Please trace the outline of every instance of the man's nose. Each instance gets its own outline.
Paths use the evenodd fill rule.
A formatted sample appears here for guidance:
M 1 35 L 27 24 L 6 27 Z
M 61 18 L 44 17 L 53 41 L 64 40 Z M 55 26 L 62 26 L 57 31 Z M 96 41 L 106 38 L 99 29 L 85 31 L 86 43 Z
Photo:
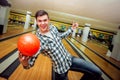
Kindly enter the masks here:
M 41 24 L 44 24 L 46 22 L 42 21 Z

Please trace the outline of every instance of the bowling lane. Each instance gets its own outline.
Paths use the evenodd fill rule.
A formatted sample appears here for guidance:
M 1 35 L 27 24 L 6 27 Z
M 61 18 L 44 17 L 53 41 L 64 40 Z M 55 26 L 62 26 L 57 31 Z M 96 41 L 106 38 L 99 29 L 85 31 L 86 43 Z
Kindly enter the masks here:
M 23 29 L 25 28 L 21 25 L 17 25 L 11 24 L 13 25 L 8 25 L 7 30 L 7 32 L 1 35 L 0 36 L 0 40 L 5 38 L 9 37 L 23 33 L 28 32 L 34 30 L 32 29 L 34 28 L 30 27 L 27 29 Z
M 0 77 L 0 80 L 7 80 L 7 79 Z
M 23 69 L 22 65 L 20 64 L 18 67 L 9 78 L 9 80 L 51 80 L 51 76 L 52 72 L 51 74 L 52 70 L 51 63 L 49 59 L 49 58 L 46 57 L 42 55 L 39 55 L 35 63 L 34 67 L 33 67 L 30 69 L 29 70 Z
M 73 38 L 75 39 L 87 47 L 93 50 L 97 53 L 100 53 L 100 55 L 106 55 L 108 48 L 108 47 L 101 43 L 94 40 L 89 40 L 85 43 L 81 41 L 81 38 L 77 37 Z
M 81 50 L 84 54 L 85 55 L 93 62 L 103 70 L 103 72 L 104 72 L 110 77 L 114 80 L 120 80 L 120 75 L 119 77 L 120 73 L 120 70 L 119 70 L 109 63 L 94 53 L 84 46 L 79 44 L 80 43 L 75 40 L 71 38 L 71 40 L 69 37 L 68 41 L 69 39 L 77 48 Z
M 16 49 L 17 45 L 16 45 L 19 35 L 21 35 L 25 33 L 31 32 L 31 30 L 34 34 L 34 29 L 31 27 L 27 28 L 29 29 L 23 29 L 25 28 L 21 25 L 9 24 L 8 26 L 7 33 L 3 33 L 5 34 L 0 35 L 0 52 L 1 50 L 0 55 L 0 61 L 1 59 L 2 58 L 9 54 L 14 50 Z
M 4 57 L 10 53 L 17 48 L 17 43 L 18 39 L 20 36 L 21 35 L 17 36 L 13 38 L 8 39 L 1 42 L 0 43 L 0 52 L 1 50 L 0 55 L 0 59 Z M 30 33 L 31 33 L 31 32 L 30 31 Z
M 0 59 L 7 55 L 11 52 L 17 48 L 17 44 L 16 44 L 19 37 L 19 36 L 13 38 L 0 42 Z
M 35 63 L 34 67 L 30 68 L 32 69 L 27 70 L 23 69 L 22 65 L 21 64 L 19 65 L 18 63 L 18 67 L 13 71 L 14 72 L 10 74 L 7 78 L 10 80 L 51 80 L 52 78 L 52 67 L 50 59 L 48 57 L 44 57 L 46 56 L 40 54 L 37 59 Z M 69 71 L 68 77 L 69 75 L 69 80 L 79 80 L 82 76 L 84 74 L 72 71 Z M 78 57 L 78 55 L 76 53 L 68 43 L 64 40 L 63 41 L 63 42 L 67 50 L 75 56 Z M 12 59 L 15 58 L 14 56 Z M 15 65 L 13 64 L 12 64 L 13 66 Z
M 101 44 L 101 43 L 94 40 L 89 40 L 85 43 L 81 41 L 81 38 L 77 37 L 75 38 L 73 38 L 81 44 L 85 46 L 95 53 L 96 54 L 107 61 L 112 64 L 120 70 L 120 61 L 118 61 L 110 57 L 106 56 L 107 50 L 108 52 L 108 47 L 103 44 Z

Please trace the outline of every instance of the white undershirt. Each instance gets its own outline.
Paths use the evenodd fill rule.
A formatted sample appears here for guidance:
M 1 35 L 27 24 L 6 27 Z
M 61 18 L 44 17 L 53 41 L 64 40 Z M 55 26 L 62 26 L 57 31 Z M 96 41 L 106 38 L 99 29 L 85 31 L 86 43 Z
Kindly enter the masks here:
M 52 34 L 51 34 L 49 30 L 48 32 L 43 35 L 45 35 L 51 38 L 53 38 Z

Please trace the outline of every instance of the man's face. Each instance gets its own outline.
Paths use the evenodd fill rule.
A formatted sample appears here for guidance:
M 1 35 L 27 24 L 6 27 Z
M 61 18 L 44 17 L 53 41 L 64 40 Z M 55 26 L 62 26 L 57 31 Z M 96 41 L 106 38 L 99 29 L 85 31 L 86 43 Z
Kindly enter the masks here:
M 49 19 L 47 15 L 42 15 L 44 16 L 38 16 L 36 21 L 38 26 L 40 29 L 41 33 L 44 33 L 48 31 L 49 27 Z

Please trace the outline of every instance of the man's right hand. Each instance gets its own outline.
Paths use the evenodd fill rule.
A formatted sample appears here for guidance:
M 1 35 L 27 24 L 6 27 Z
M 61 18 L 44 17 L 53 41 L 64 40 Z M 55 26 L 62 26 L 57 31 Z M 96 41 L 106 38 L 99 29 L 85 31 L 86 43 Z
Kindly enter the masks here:
M 22 64 L 24 68 L 27 68 L 29 65 L 29 60 L 31 57 L 30 56 L 26 56 L 19 52 L 19 60 L 21 64 Z

